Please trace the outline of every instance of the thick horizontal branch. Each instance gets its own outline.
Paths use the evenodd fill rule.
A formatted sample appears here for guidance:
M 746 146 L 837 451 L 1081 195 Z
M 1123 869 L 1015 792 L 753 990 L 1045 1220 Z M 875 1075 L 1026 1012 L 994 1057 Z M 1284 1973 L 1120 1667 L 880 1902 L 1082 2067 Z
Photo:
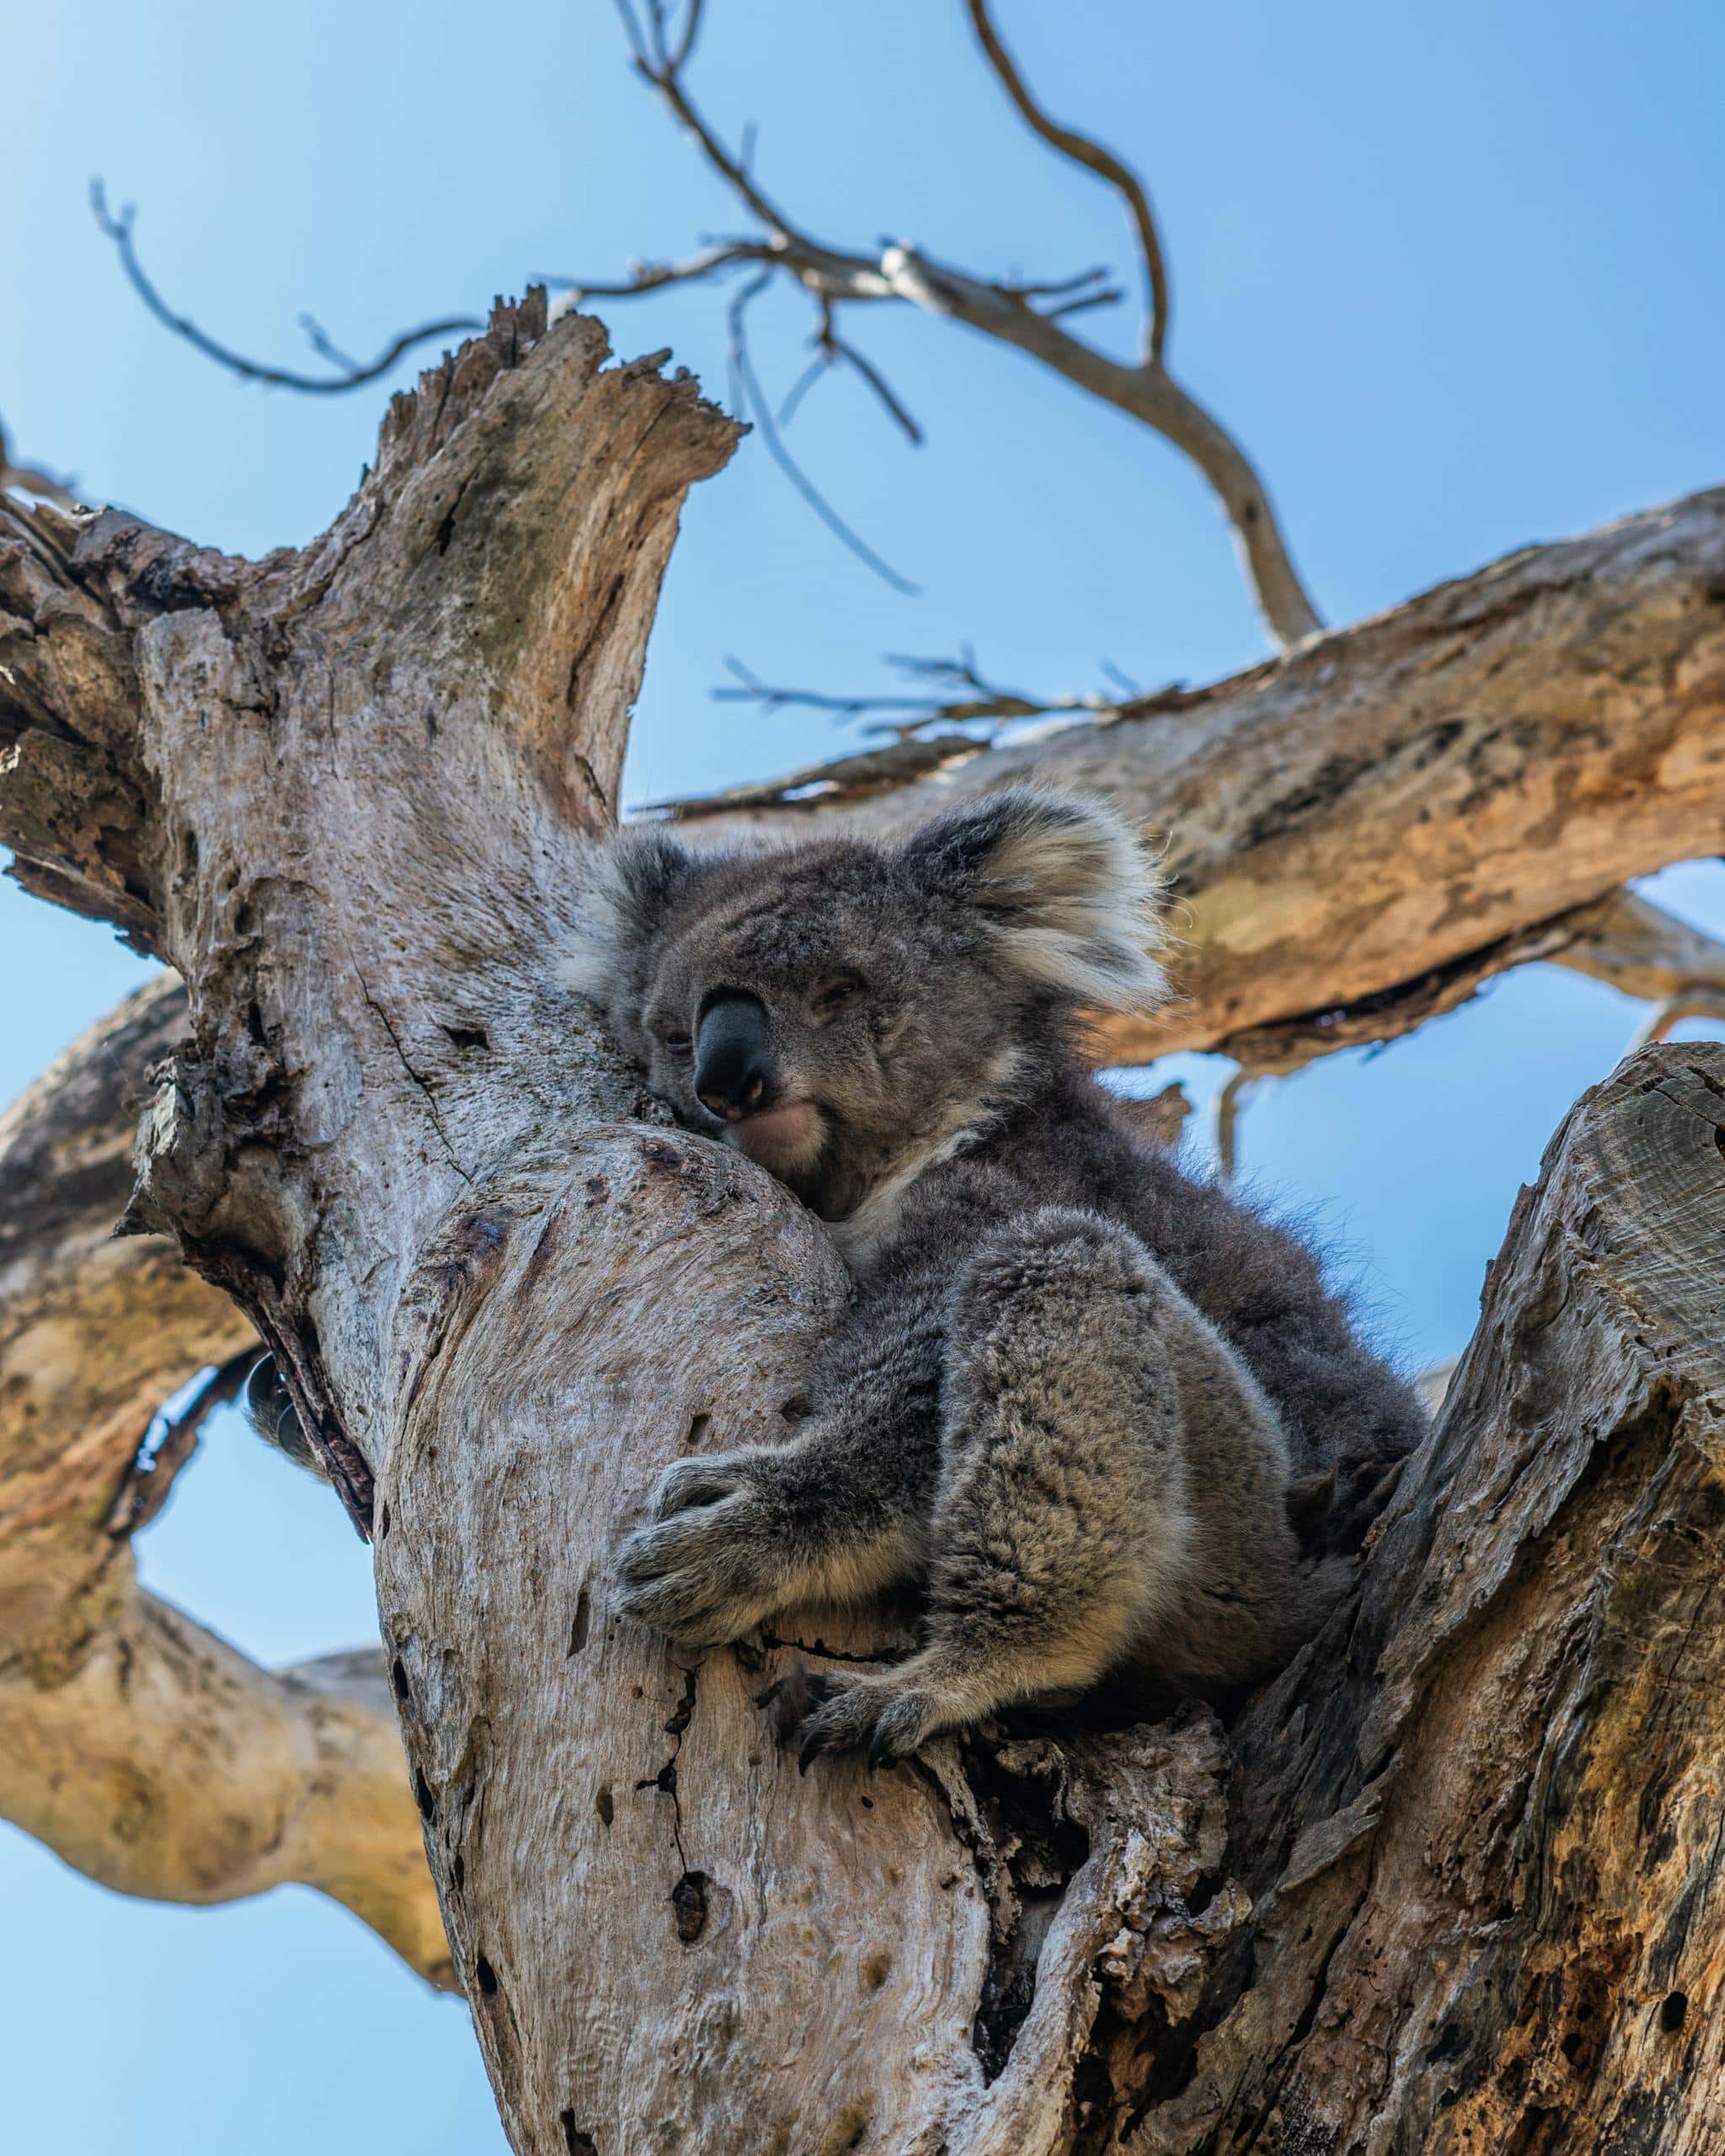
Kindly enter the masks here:
M 421 1973 L 446 1986 L 453 1980 L 381 1657 L 376 1650 L 271 1673 L 138 1587 L 128 1534 L 154 1509 L 178 1463 L 168 1450 L 140 1460 L 141 1442 L 160 1403 L 200 1369 L 256 1348 L 254 1330 L 223 1294 L 185 1269 L 165 1239 L 113 1236 L 132 1185 L 131 1152 L 147 1067 L 176 1046 L 188 1023 L 184 990 L 168 979 L 144 989 L 83 1037 L 0 1122 L 0 1812 L 86 1874 L 121 1892 L 181 1902 L 220 1902 L 292 1880 L 322 1888 L 365 1919 Z
M 1460 1000 L 1490 973 L 1530 955 L 1556 956 L 1595 931 L 1572 916 L 1607 899 L 1625 880 L 1717 849 L 1725 819 L 1725 493 L 1714 490 L 1564 543 L 1532 548 L 1210 689 L 1123 702 L 1108 718 L 992 749 L 959 737 L 916 741 L 670 810 L 697 836 L 804 833 L 843 819 L 876 830 L 905 828 L 939 804 L 1030 777 L 1104 793 L 1165 845 L 1178 940 L 1172 968 L 1182 999 L 1157 1021 L 1116 1022 L 1106 1038 L 1115 1059 L 1140 1061 L 1175 1048 L 1225 1048 L 1262 1068 L 1358 1040 L 1388 1038 Z

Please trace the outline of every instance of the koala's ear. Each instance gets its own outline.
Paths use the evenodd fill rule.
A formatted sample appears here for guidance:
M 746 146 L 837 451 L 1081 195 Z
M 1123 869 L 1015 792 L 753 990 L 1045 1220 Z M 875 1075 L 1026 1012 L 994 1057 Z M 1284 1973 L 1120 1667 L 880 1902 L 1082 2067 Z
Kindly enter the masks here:
M 1023 979 L 1087 1007 L 1145 1011 L 1164 1001 L 1167 984 L 1154 954 L 1167 940 L 1161 921 L 1162 881 L 1138 834 L 1113 811 L 1095 802 L 1024 787 L 1011 789 L 942 814 L 914 835 L 904 850 L 913 881 L 928 893 L 974 906 L 990 925 L 1004 961 Z
M 644 962 L 669 910 L 692 888 L 706 863 L 660 828 L 649 826 L 621 831 L 593 851 L 591 880 L 581 895 L 579 911 L 558 960 L 558 984 L 608 1008 L 640 986 Z

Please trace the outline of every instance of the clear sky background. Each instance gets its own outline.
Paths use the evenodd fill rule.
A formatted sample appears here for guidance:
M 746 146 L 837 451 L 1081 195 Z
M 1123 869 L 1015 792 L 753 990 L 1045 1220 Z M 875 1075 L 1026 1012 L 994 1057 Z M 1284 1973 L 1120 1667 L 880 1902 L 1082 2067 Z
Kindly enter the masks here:
M 1172 360 L 1261 462 L 1318 605 L 1346 622 L 1529 542 L 1563 536 L 1725 478 L 1724 14 L 1713 0 L 1451 0 L 1218 1 L 1200 8 L 1127 0 L 1000 0 L 1004 28 L 1046 103 L 1140 161 L 1159 208 L 1175 280 Z M 336 513 L 371 450 L 385 391 L 313 401 L 247 387 L 216 371 L 143 316 L 85 207 L 90 173 L 139 206 L 138 244 L 169 296 L 232 342 L 293 362 L 302 310 L 362 353 L 413 318 L 474 310 L 542 271 L 601 276 L 739 226 L 736 211 L 629 72 L 607 1 L 307 0 L 291 12 L 186 0 L 14 10 L 7 34 L 8 191 L 0 227 L 0 411 L 20 452 L 161 523 L 247 552 L 309 538 Z M 846 745 L 829 721 L 711 702 L 728 653 L 773 680 L 844 689 L 881 681 L 880 654 L 975 648 L 992 675 L 1052 690 L 1095 686 L 1107 659 L 1147 685 L 1226 674 L 1263 651 L 1224 531 L 1200 483 L 1169 450 L 1011 354 L 921 317 L 880 309 L 848 325 L 927 429 L 912 451 L 850 378 L 814 390 L 790 437 L 834 503 L 922 592 L 905 598 L 858 568 L 788 490 L 755 440 L 692 500 L 650 654 L 628 787 L 638 802 L 779 771 Z M 216 1912 L 126 1903 L 0 1828 L 0 2036 L 8 2145 L 61 2156 L 486 2154 L 503 2147 L 462 2005 L 429 1995 L 345 1913 L 300 1890 Z M 1567 1107 L 1622 1051 L 1640 1014 L 1609 990 L 1532 968 L 1387 1052 L 1332 1058 L 1250 1107 L 1243 1162 L 1258 1187 L 1315 1219 L 1411 1366 L 1458 1350 L 1514 1194 Z M 816 232 L 862 248 L 898 236 L 983 272 L 1054 276 L 1129 256 L 1114 198 L 1028 137 L 973 55 L 958 0 L 713 0 L 695 85 L 722 129 L 756 122 L 761 179 Z M 345 1646 L 372 1630 L 369 1566 L 328 1497 L 222 1419 L 141 1550 L 147 1579 L 265 1660 Z M 0 1099 L 145 974 L 101 929 L 56 913 L 0 886 Z M 604 309 L 622 355 L 665 346 L 724 396 L 720 302 L 694 291 Z M 757 308 L 756 367 L 782 391 L 801 367 L 807 312 L 786 293 Z M 1663 901 L 1725 933 L 1725 871 L 1702 863 L 1658 879 Z M 1226 1067 L 1187 1057 L 1177 1067 L 1207 1100 Z M 1130 350 L 1132 324 L 1102 315 L 1090 332 Z

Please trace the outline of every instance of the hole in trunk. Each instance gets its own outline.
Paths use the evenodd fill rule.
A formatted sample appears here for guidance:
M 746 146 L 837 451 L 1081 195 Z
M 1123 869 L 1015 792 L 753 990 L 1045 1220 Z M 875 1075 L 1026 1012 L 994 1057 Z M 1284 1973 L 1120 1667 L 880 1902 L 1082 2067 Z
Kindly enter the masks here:
M 677 1935 L 681 1943 L 686 1945 L 697 1943 L 708 1926 L 709 1877 L 702 1871 L 685 1871 L 670 1894 Z

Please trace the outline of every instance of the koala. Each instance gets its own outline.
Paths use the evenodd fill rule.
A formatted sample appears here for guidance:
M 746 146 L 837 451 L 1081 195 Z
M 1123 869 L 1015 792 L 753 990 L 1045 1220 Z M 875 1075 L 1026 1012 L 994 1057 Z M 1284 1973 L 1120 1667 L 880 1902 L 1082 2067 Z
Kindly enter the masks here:
M 1139 1138 L 1084 1059 L 1086 1013 L 1151 1007 L 1164 998 L 1157 877 L 1134 833 L 1102 805 L 1019 787 L 953 808 L 892 843 L 844 835 L 756 852 L 692 852 L 659 826 L 623 832 L 601 853 L 563 976 L 596 1002 L 679 1118 L 769 1170 L 823 1221 L 855 1280 L 852 1303 L 815 1371 L 811 1414 L 793 1438 L 678 1462 L 659 1478 L 648 1522 L 621 1544 L 614 1573 L 621 1609 L 688 1651 L 735 1641 L 792 1604 L 850 1603 L 905 1587 L 921 1596 L 921 1646 L 905 1661 L 816 1681 L 803 1754 L 861 1745 L 880 1764 L 1015 1704 L 1073 1700 L 1130 1673 L 1213 1693 L 1264 1678 L 1316 1630 L 1348 1577 L 1334 1535 L 1345 1490 L 1370 1490 L 1423 1428 L 1413 1394 L 1365 1346 L 1303 1244 Z

